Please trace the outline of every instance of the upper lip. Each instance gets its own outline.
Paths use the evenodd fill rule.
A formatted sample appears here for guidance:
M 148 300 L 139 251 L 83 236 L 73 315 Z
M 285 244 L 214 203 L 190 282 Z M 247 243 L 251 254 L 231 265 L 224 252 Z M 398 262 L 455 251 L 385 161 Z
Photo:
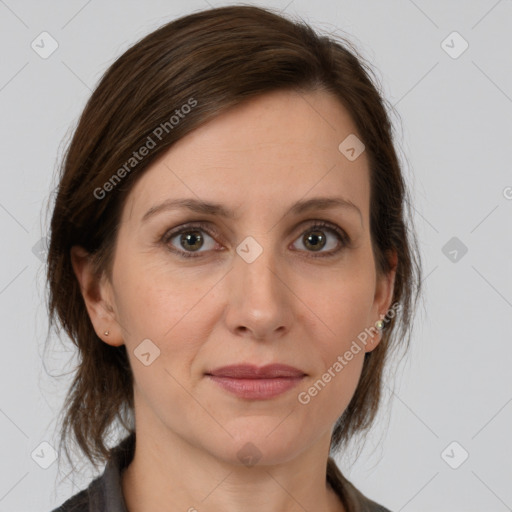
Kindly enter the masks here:
M 307 374 L 303 371 L 291 366 L 282 364 L 270 364 L 260 367 L 249 364 L 240 364 L 238 365 L 231 365 L 217 368 L 206 373 L 208 375 L 223 377 L 246 379 L 257 379 L 287 377 L 301 377 Z

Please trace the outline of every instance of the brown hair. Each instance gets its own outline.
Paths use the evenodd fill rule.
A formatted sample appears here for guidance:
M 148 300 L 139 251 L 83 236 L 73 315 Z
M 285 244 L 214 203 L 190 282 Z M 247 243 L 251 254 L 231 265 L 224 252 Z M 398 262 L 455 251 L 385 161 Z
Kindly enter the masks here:
M 396 250 L 398 257 L 393 302 L 401 305 L 399 313 L 387 321 L 382 340 L 374 350 L 366 354 L 361 377 L 353 398 L 336 425 L 332 436 L 331 451 L 338 449 L 354 435 L 369 428 L 380 404 L 383 370 L 388 354 L 394 346 L 408 347 L 412 315 L 420 290 L 421 266 L 413 231 L 407 228 L 407 190 L 394 146 L 391 123 L 372 71 L 350 42 L 339 37 L 317 35 L 304 21 L 292 21 L 267 9 L 252 6 L 238 5 L 205 10 L 172 21 L 146 36 L 120 56 L 104 74 L 85 107 L 63 159 L 52 218 L 47 268 L 50 329 L 56 318 L 78 349 L 79 363 L 62 411 L 61 444 L 72 436 L 92 464 L 107 460 L 112 452 L 105 441 L 108 433 L 118 420 L 129 432 L 133 429 L 133 378 L 125 346 L 113 347 L 100 340 L 93 329 L 70 259 L 70 248 L 78 244 L 93 255 L 98 274 L 111 277 L 112 261 L 120 215 L 126 196 L 147 168 L 174 143 L 202 124 L 231 107 L 253 97 L 277 90 L 313 91 L 324 90 L 334 94 L 350 113 L 366 149 L 370 164 L 370 230 L 378 273 L 390 271 L 387 251 Z M 135 151 L 157 137 L 155 133 L 162 135 L 150 152 L 130 169 L 126 165 Z M 179 116 L 179 122 L 171 121 L 172 116 Z

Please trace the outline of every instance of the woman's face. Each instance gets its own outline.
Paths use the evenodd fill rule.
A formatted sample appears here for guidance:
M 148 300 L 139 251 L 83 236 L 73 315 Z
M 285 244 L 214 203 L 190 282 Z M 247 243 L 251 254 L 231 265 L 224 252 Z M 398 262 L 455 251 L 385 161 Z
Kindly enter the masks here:
M 98 335 L 110 345 L 126 344 L 135 381 L 136 425 L 163 437 L 169 433 L 225 461 L 240 463 L 247 450 L 266 464 L 284 462 L 315 446 L 327 450 L 334 423 L 346 408 L 357 386 L 366 352 L 374 349 L 381 338 L 377 335 L 365 345 L 357 337 L 386 313 L 391 301 L 394 274 L 377 280 L 369 228 L 369 172 L 367 154 L 354 144 L 356 129 L 346 110 L 327 92 L 301 94 L 281 91 L 262 96 L 221 115 L 181 139 L 144 173 L 131 191 L 124 206 L 114 258 L 112 283 L 101 283 L 101 297 L 112 306 L 111 316 L 87 304 Z M 255 381 L 247 385 L 248 395 L 233 393 L 206 374 L 217 368 L 241 363 L 262 366 L 277 363 L 293 366 L 306 375 L 290 383 L 292 387 L 273 396 Z M 197 206 L 158 208 L 164 202 L 178 200 Z M 197 208 L 198 203 L 216 204 L 211 207 Z M 354 340 L 362 348 L 356 353 Z

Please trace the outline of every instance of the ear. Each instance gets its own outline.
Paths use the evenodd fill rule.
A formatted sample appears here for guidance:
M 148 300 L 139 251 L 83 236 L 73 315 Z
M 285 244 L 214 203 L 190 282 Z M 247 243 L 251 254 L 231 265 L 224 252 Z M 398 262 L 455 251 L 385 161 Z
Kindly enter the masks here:
M 116 318 L 113 306 L 113 293 L 111 284 L 104 275 L 98 275 L 94 272 L 90 254 L 86 250 L 79 246 L 73 246 L 70 251 L 72 266 L 80 286 L 81 291 L 88 313 L 97 335 L 101 339 L 106 343 L 113 346 L 121 346 L 124 342 L 121 330 Z M 109 335 L 105 335 L 105 331 L 108 331 Z
M 397 252 L 395 250 L 385 253 L 391 267 L 389 271 L 384 274 L 377 277 L 372 314 L 371 333 L 376 332 L 375 323 L 385 317 L 390 308 L 393 295 L 398 259 Z M 378 344 L 382 338 L 382 334 L 375 334 L 373 337 L 373 342 L 367 345 L 367 352 L 373 350 Z

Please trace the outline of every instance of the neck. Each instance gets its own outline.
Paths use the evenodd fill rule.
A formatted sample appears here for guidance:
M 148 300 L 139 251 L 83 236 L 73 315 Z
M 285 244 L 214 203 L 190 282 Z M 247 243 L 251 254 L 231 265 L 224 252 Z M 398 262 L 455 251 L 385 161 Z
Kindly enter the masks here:
M 308 509 L 323 512 L 345 512 L 340 499 L 326 481 L 326 471 L 329 441 L 324 439 L 290 460 L 276 464 L 245 466 L 236 461 L 220 459 L 204 449 L 194 446 L 166 427 L 157 432 L 144 422 L 137 422 L 136 445 L 133 460 L 123 473 L 121 479 L 124 498 L 129 512 L 143 512 L 149 510 L 158 510 L 164 512 L 174 512 L 178 510 L 190 512 L 238 512 L 242 510 L 246 512 L 303 512 Z

